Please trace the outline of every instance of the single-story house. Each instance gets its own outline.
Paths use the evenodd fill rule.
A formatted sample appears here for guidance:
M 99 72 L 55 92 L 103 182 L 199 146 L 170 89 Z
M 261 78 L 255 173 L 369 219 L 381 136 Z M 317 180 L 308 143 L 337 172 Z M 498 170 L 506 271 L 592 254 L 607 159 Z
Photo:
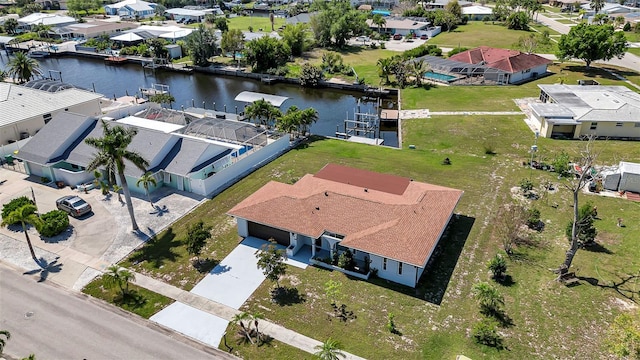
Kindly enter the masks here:
M 86 116 L 98 116 L 101 112 L 101 99 L 103 95 L 74 87 L 55 80 L 43 79 L 41 80 L 33 80 L 23 85 L 0 82 L 0 145 L 3 146 L 34 135 L 42 128 L 57 114 L 63 112 L 72 112 L 82 114 Z
M 376 269 L 378 277 L 415 288 L 450 221 L 454 210 L 463 193 L 459 190 L 415 181 L 411 179 L 393 175 L 379 173 L 333 164 L 329 164 L 315 174 L 307 174 L 292 185 L 271 181 L 227 212 L 236 219 L 239 236 L 274 240 L 287 247 L 287 255 L 293 256 L 304 247 L 310 248 L 312 262 L 321 266 L 338 254 L 350 251 L 361 269 Z
M 454 0 L 426 0 L 424 1 L 419 1 L 418 4 L 423 6 L 428 9 L 444 9 L 447 5 L 449 3 Z M 459 0 L 458 2 L 460 6 L 460 7 L 464 7 L 473 5 L 473 2 L 463 0 Z
M 127 149 L 137 152 L 149 162 L 148 169 L 156 179 L 158 187 L 166 186 L 179 190 L 206 196 L 272 157 L 278 155 L 290 145 L 287 135 L 277 139 L 269 138 L 265 130 L 244 122 L 220 119 L 198 119 L 182 124 L 153 120 L 169 115 L 173 121 L 185 116 L 182 112 L 176 112 L 164 109 L 149 108 L 141 113 L 143 117 L 129 115 L 118 119 L 107 117 L 100 118 L 70 113 L 58 114 L 23 146 L 14 157 L 23 160 L 27 174 L 48 178 L 53 181 L 60 181 L 73 186 L 87 183 L 94 180 L 93 172 L 86 171 L 97 150 L 85 143 L 85 139 L 103 137 L 102 120 L 110 125 L 136 129 L 137 133 Z M 144 172 L 126 160 L 125 177 L 129 187 L 133 193 L 144 194 L 145 190 L 135 184 Z M 214 132 L 211 127 L 225 131 Z M 123 111 L 116 112 L 125 115 Z
M 399 34 L 404 36 L 408 34 L 414 34 L 419 37 L 422 35 L 426 35 L 430 38 L 435 36 L 441 32 L 441 26 L 432 26 L 432 24 L 428 22 L 415 21 L 410 19 L 402 18 L 393 18 L 389 17 L 385 19 L 385 24 L 380 28 L 380 32 L 393 35 L 395 34 Z M 372 19 L 367 19 L 366 22 L 369 27 L 374 31 L 378 31 L 378 26 L 374 24 Z
M 484 46 L 472 49 L 450 56 L 449 60 L 473 64 L 481 65 L 504 72 L 506 78 L 501 81 L 504 83 L 513 84 L 537 78 L 547 72 L 547 67 L 552 61 L 535 54 L 529 54 L 514 50 L 495 48 Z
M 105 5 L 104 7 L 107 15 L 117 15 L 124 19 L 128 19 L 143 18 L 151 17 L 155 15 L 155 10 L 156 4 L 151 2 L 147 2 L 142 0 L 126 0 L 113 4 Z
M 39 25 L 44 25 L 54 27 L 63 27 L 68 25 L 77 23 L 77 19 L 73 17 L 50 13 L 33 13 L 29 15 L 18 19 L 18 26 L 16 30 L 18 32 L 31 31 L 32 26 Z
M 629 23 L 633 26 L 636 24 L 640 23 L 640 12 L 632 12 L 634 13 L 623 14 L 622 16 L 624 17 L 625 21 L 625 23 Z
M 640 139 L 640 95 L 623 86 L 576 85 L 553 84 L 555 85 L 538 85 L 541 91 L 539 99 L 542 103 L 534 103 L 530 104 L 532 119 L 539 124 L 538 128 L 541 136 L 547 137 L 579 138 L 585 135 L 593 135 L 600 137 Z
M 598 14 L 606 14 L 614 17 L 622 15 L 636 12 L 640 12 L 640 8 L 637 8 L 618 4 L 608 3 L 604 3 L 602 9 L 599 10 Z M 581 4 L 581 8 L 585 10 L 584 17 L 592 17 L 596 15 L 595 10 L 591 9 L 590 3 Z
M 467 16 L 468 20 L 475 21 L 481 21 L 485 19 L 491 18 L 493 14 L 493 9 L 485 6 L 477 5 L 470 6 L 466 6 L 461 8 L 463 16 Z
M 573 9 L 573 10 L 577 11 L 579 6 L 590 2 L 587 0 L 549 0 L 549 5 L 556 7 L 567 8 Z
M 166 14 L 170 15 L 173 20 L 190 20 L 198 22 L 202 22 L 207 14 L 220 15 L 224 15 L 224 12 L 220 8 L 208 9 L 201 9 L 179 8 L 173 8 L 165 11 L 165 15 Z
M 95 20 L 96 21 L 88 21 L 84 23 L 78 23 L 69 25 L 62 28 L 68 31 L 69 37 L 86 39 L 98 37 L 104 35 L 110 35 L 137 27 L 137 25 L 131 23 L 111 22 Z

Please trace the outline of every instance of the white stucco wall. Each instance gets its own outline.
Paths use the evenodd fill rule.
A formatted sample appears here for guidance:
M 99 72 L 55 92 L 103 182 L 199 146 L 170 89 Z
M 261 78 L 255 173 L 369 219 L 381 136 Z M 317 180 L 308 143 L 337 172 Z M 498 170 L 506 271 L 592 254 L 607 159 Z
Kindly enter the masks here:
M 383 266 L 384 258 L 371 254 L 370 257 L 371 261 L 370 268 L 378 269 L 377 277 L 415 288 L 416 282 L 416 276 L 418 272 L 418 268 L 412 265 L 406 264 L 402 264 L 402 274 L 398 274 L 399 262 L 391 259 L 387 259 L 386 264 L 386 271 Z
M 613 118 L 614 121 L 598 121 L 597 124 L 596 130 L 591 130 L 591 122 L 583 122 L 580 131 L 576 133 L 576 138 L 585 135 L 594 134 L 598 136 L 640 138 L 640 127 L 636 127 L 634 122 L 623 122 L 622 126 L 618 126 Z M 640 124 L 640 119 L 637 120 Z
M 238 233 L 239 236 L 243 237 L 247 237 L 248 235 L 248 223 L 246 219 L 236 218 Z

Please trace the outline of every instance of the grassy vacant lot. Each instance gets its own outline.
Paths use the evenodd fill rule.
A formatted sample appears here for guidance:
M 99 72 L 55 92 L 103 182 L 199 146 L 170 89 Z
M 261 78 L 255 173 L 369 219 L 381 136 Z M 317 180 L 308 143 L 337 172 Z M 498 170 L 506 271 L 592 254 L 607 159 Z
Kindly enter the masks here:
M 518 40 L 522 36 L 527 35 L 528 32 L 522 31 L 511 30 L 502 25 L 494 24 L 490 22 L 481 22 L 473 21 L 465 25 L 459 26 L 450 32 L 443 32 L 433 38 L 428 40 L 428 43 L 451 48 L 459 46 L 471 48 L 479 46 L 489 46 L 503 48 L 511 48 Z
M 270 21 L 268 17 L 246 16 L 238 16 L 240 17 L 229 18 L 229 29 L 249 30 L 249 27 L 252 27 L 254 31 L 259 31 L 260 27 L 266 32 L 271 32 L 271 25 Z M 275 29 L 277 29 L 281 26 L 284 25 L 285 21 L 283 18 L 275 18 L 274 25 Z
M 435 111 L 512 111 L 518 109 L 512 98 L 538 97 L 539 91 L 538 84 L 547 84 L 558 83 L 562 80 L 567 84 L 577 84 L 578 79 L 597 79 L 601 84 L 612 85 L 627 85 L 599 67 L 592 67 L 587 72 L 585 66 L 569 63 L 550 65 L 548 70 L 552 75 L 520 85 L 500 86 L 440 86 L 419 88 L 411 87 L 402 90 L 402 109 L 411 109 L 425 108 Z M 638 84 L 637 74 L 630 71 L 624 71 L 624 75 Z M 629 86 L 633 90 L 638 90 Z
M 102 278 L 98 278 L 84 288 L 83 292 L 94 297 L 107 301 L 147 319 L 173 302 L 173 300 L 164 296 L 135 285 L 130 285 L 130 294 L 122 300 L 119 290 L 106 288 L 103 283 Z

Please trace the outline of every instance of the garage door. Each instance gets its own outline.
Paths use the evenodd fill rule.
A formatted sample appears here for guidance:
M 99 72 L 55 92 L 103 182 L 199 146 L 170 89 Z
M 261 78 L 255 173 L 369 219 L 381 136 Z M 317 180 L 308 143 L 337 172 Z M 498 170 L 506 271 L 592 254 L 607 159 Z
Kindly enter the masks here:
M 290 246 L 290 241 L 289 232 L 252 222 L 248 222 L 248 229 L 249 235 L 258 238 L 267 240 L 271 238 L 275 239 L 279 244 L 286 246 Z

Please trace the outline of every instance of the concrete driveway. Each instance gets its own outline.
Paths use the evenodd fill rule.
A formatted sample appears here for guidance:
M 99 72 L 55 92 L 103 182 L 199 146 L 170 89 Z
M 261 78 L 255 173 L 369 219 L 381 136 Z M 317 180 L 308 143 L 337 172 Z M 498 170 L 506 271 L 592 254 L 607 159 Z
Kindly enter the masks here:
M 40 183 L 39 179 L 29 178 L 25 174 L 0 168 L 0 181 L 6 180 L 0 186 L 0 204 L 4 204 L 17 197 L 22 196 L 32 197 L 32 188 L 40 214 L 56 209 L 55 200 L 66 195 L 79 195 L 92 206 L 93 213 L 77 219 L 70 217 L 70 230 L 52 239 L 41 239 L 35 229 L 28 229 L 36 255 L 46 263 L 44 271 L 31 259 L 23 232 L 20 227 L 0 228 L 0 260 L 5 261 L 31 272 L 40 272 L 41 277 L 48 278 L 67 288 L 79 290 L 110 265 L 119 261 L 149 238 L 169 225 L 199 204 L 202 198 L 191 194 L 175 192 L 170 189 L 162 188 L 157 191 L 155 202 L 156 207 L 152 208 L 145 196 L 132 198 L 134 210 L 140 231 L 136 233 L 131 232 L 130 220 L 125 204 L 119 201 L 115 194 L 110 197 L 103 196 L 98 189 L 91 190 L 87 193 L 75 191 L 67 187 L 59 189 Z

